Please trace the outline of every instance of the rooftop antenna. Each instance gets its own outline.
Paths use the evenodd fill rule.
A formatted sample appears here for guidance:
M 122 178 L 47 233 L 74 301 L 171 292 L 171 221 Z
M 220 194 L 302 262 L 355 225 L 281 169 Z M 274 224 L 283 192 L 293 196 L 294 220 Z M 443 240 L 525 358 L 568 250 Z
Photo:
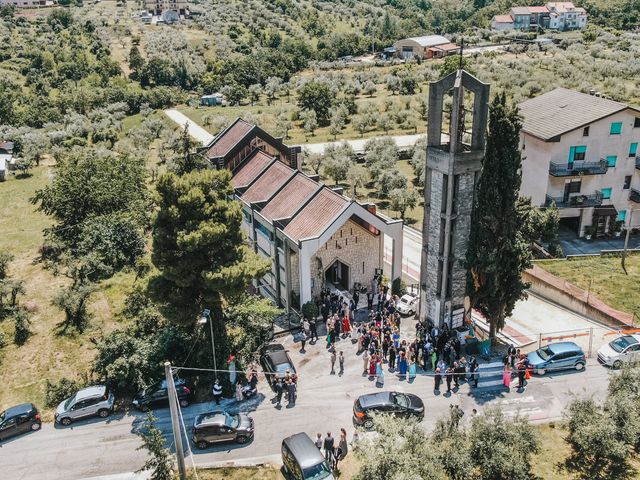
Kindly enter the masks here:
M 462 70 L 463 68 L 463 58 L 464 42 L 464 38 L 462 38 L 461 41 L 461 45 L 459 57 L 459 70 Z

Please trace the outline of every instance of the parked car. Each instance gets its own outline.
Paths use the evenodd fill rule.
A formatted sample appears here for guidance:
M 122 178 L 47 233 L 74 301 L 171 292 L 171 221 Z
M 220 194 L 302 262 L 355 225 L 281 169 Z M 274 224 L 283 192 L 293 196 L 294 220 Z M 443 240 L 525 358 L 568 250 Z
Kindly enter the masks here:
M 215 443 L 228 442 L 232 441 L 241 444 L 246 443 L 252 439 L 254 435 L 254 422 L 252 418 L 243 413 L 232 415 L 226 412 L 220 410 L 201 414 L 196 417 L 192 430 L 192 439 L 195 445 L 200 449 L 204 449 Z
M 598 351 L 598 360 L 603 364 L 617 369 L 621 367 L 623 363 L 632 362 L 640 362 L 640 334 L 634 335 L 624 335 L 617 338 L 607 344 L 602 346 Z
M 396 306 L 397 311 L 402 315 L 408 316 L 411 315 L 415 315 L 418 305 L 418 296 L 414 294 L 409 293 L 404 295 L 397 301 Z
M 292 361 L 283 345 L 279 344 L 272 344 L 265 347 L 260 358 L 260 362 L 266 377 L 267 381 L 273 390 L 277 378 L 283 378 L 288 370 L 292 374 L 296 373 L 296 371 Z
M 38 431 L 41 427 L 41 417 L 36 407 L 31 403 L 26 403 L 11 407 L 0 413 L 0 440 L 4 440 L 13 436 L 30 431 Z
M 329 465 L 320 451 L 306 433 L 298 433 L 284 439 L 281 446 L 281 451 L 283 463 L 283 468 L 286 478 L 290 478 L 296 480 L 334 480 L 331 469 Z
M 112 413 L 115 399 L 113 394 L 109 392 L 106 386 L 100 385 L 88 387 L 80 390 L 73 396 L 65 400 L 59 404 L 54 415 L 55 421 L 65 426 L 67 426 L 77 419 L 96 415 L 102 418 L 106 418 Z
M 134 397 L 132 403 L 134 407 L 142 411 L 146 411 L 158 407 L 168 407 L 168 392 L 166 380 L 162 380 L 161 382 L 144 389 L 137 393 Z M 193 396 L 192 389 L 188 387 L 185 380 L 181 379 L 175 379 L 175 384 L 177 396 L 181 407 L 187 407 L 191 402 Z
M 586 364 L 586 356 L 580 347 L 573 342 L 559 342 L 550 344 L 528 354 L 528 364 L 535 374 L 543 375 L 549 371 L 553 372 L 559 370 L 574 369 L 579 371 L 584 369 Z
M 372 415 L 376 413 L 384 413 L 402 417 L 415 418 L 420 421 L 424 418 L 424 405 L 421 399 L 417 396 L 413 394 L 394 392 L 378 392 L 361 396 L 354 402 L 353 413 L 353 423 L 357 426 L 363 426 L 368 429 L 373 428 L 373 422 Z

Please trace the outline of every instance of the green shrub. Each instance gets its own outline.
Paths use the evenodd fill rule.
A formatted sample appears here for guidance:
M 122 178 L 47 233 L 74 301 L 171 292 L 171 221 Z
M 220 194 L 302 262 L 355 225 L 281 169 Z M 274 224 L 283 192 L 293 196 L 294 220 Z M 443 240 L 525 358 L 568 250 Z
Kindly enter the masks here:
M 63 377 L 55 383 L 53 383 L 48 380 L 46 382 L 45 402 L 48 407 L 54 407 L 67 398 L 75 394 L 81 386 L 79 382 Z
M 309 319 L 313 319 L 317 318 L 318 314 L 318 309 L 315 303 L 311 301 L 309 301 L 302 305 L 302 313 L 305 318 Z
M 29 327 L 30 322 L 27 311 L 21 308 L 16 311 L 14 318 L 15 325 L 14 336 L 14 342 L 19 346 L 24 345 L 31 334 Z
M 401 296 L 405 294 L 406 292 L 406 285 L 404 281 L 400 278 L 396 278 L 392 283 L 392 295 L 396 295 Z

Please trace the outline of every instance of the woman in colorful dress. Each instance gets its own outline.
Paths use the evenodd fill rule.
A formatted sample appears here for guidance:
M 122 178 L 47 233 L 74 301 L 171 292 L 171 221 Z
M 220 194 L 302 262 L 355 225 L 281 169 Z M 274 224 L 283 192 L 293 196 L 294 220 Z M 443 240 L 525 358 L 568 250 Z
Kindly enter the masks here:
M 345 315 L 342 320 L 342 332 L 344 333 L 344 337 L 345 339 L 349 335 L 351 331 L 351 327 L 349 317 L 348 315 Z
M 401 351 L 398 363 L 398 367 L 400 376 L 406 376 L 408 367 L 405 352 Z
M 369 376 L 373 377 L 374 375 L 375 377 L 377 359 L 377 355 L 374 354 L 370 356 L 369 367 Z

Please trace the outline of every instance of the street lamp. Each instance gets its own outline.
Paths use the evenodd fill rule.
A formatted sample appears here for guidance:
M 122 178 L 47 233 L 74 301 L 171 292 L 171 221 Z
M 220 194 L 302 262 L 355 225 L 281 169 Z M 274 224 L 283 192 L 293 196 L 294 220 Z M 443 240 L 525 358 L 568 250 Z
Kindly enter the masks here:
M 212 350 L 213 359 L 214 365 L 214 372 L 216 381 L 218 379 L 217 374 L 218 374 L 217 367 L 215 351 L 215 346 L 213 328 L 211 317 L 209 309 L 204 309 L 198 322 L 198 324 L 204 324 L 209 323 L 211 336 Z

